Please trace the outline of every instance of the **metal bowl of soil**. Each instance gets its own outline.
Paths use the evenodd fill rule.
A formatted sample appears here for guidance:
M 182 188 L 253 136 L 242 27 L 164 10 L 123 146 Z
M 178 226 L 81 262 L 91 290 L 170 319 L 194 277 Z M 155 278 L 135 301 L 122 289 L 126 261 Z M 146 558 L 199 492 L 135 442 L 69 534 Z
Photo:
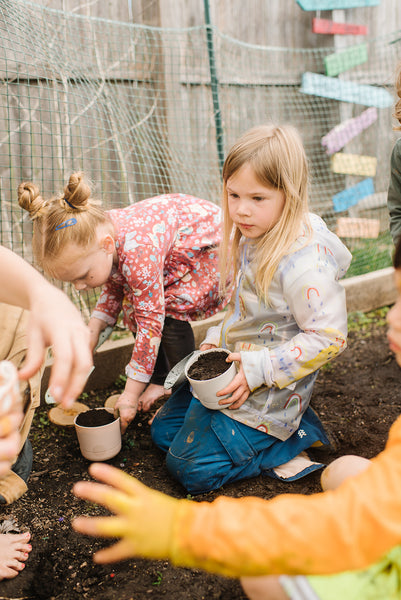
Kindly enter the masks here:
M 191 385 L 193 394 L 205 407 L 213 410 L 217 410 L 228 407 L 228 404 L 222 405 L 218 402 L 230 396 L 216 396 L 216 393 L 221 391 L 232 381 L 236 374 L 235 362 L 229 363 L 225 361 L 230 352 L 221 348 L 214 348 L 198 353 L 191 358 L 186 365 L 185 370 L 185 374 Z
M 121 439 L 120 418 L 114 416 L 113 409 L 101 407 L 88 410 L 77 415 L 74 420 L 75 428 L 81 452 L 84 457 L 92 461 L 100 461 L 107 460 L 116 456 L 121 449 Z

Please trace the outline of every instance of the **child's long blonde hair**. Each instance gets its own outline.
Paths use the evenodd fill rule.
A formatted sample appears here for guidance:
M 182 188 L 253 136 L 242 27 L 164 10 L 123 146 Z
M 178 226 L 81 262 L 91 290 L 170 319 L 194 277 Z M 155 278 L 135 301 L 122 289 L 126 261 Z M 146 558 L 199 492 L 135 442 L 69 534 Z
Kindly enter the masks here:
M 52 274 L 52 262 L 60 257 L 68 244 L 72 244 L 82 247 L 83 251 L 96 241 L 97 226 L 106 224 L 110 226 L 110 234 L 113 234 L 113 225 L 105 212 L 99 205 L 98 201 L 91 199 L 91 187 L 85 182 L 83 173 L 78 172 L 71 175 L 62 195 L 46 200 L 42 198 L 38 186 L 31 182 L 22 182 L 18 188 L 18 201 L 20 206 L 28 211 L 33 222 L 33 234 L 32 247 L 35 260 L 48 274 Z
M 308 185 L 309 181 L 307 157 L 301 138 L 297 130 L 290 125 L 278 126 L 271 124 L 253 128 L 240 137 L 229 152 L 223 167 L 223 237 L 220 249 L 221 293 L 225 293 L 232 270 L 235 276 L 238 269 L 240 232 L 230 218 L 228 208 L 227 181 L 246 164 L 251 166 L 261 184 L 284 192 L 285 200 L 283 211 L 277 223 L 257 241 L 256 264 L 256 286 L 259 297 L 267 302 L 270 283 L 281 259 L 286 253 L 301 231 L 301 226 L 303 222 L 309 235 L 311 230 L 308 215 Z

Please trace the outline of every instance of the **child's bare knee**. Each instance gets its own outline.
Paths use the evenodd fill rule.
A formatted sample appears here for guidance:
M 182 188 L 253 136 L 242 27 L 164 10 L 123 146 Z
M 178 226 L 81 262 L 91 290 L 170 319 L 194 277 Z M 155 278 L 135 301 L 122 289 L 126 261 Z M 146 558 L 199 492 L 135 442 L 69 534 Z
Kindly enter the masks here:
M 367 468 L 370 464 L 370 460 L 366 459 L 366 458 L 354 455 L 345 455 L 335 460 L 326 467 L 322 473 L 321 478 L 321 484 L 323 491 L 331 490 L 336 488 L 347 478 L 356 475 Z

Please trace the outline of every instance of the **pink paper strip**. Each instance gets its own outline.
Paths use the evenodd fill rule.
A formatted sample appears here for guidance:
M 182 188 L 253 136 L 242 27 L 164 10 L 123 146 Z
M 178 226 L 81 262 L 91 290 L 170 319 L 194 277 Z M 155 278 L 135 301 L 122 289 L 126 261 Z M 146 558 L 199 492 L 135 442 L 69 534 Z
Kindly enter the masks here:
M 378 110 L 374 107 L 370 107 L 357 117 L 349 119 L 338 125 L 331 130 L 322 138 L 321 143 L 326 149 L 327 154 L 331 155 L 337 152 L 341 149 L 351 140 L 377 120 L 378 116 Z

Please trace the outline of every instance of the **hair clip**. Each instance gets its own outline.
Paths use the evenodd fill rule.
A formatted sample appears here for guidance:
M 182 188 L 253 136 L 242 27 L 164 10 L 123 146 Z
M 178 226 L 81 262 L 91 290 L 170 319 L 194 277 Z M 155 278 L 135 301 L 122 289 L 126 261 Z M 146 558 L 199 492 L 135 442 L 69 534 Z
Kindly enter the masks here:
M 60 229 L 75 225 L 77 222 L 78 221 L 74 218 L 71 218 L 55 227 L 55 230 L 60 230 Z

